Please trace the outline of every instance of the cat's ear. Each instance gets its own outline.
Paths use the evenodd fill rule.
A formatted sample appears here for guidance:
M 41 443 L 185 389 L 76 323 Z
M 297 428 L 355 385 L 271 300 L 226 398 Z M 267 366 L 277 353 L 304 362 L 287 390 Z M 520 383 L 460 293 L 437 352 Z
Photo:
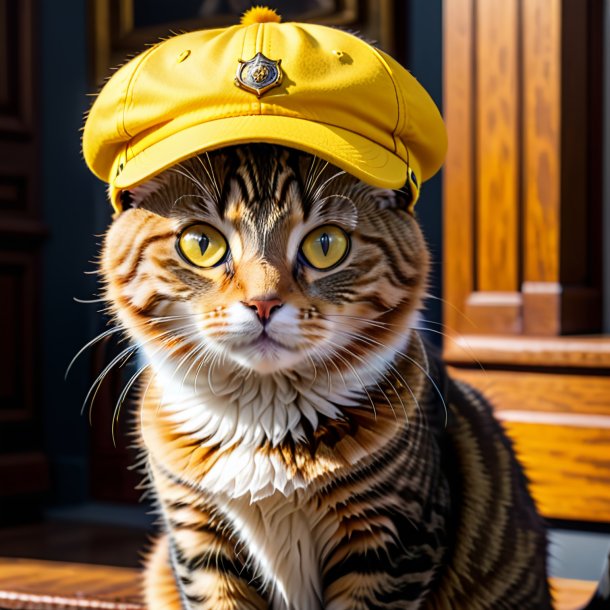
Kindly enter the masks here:
M 401 189 L 394 191 L 394 195 L 396 203 L 396 207 L 404 210 L 412 216 L 414 216 L 414 198 L 410 187 L 408 183 Z
M 400 189 L 393 190 L 387 189 L 377 189 L 375 195 L 376 204 L 379 209 L 398 209 L 403 210 L 413 216 L 413 209 L 412 198 L 409 187 L 410 186 L 406 185 Z
M 129 207 L 136 208 L 144 207 L 144 202 L 160 190 L 163 185 L 163 181 L 153 178 L 153 179 L 138 185 L 130 188 L 129 191 L 124 191 L 120 194 L 122 199 L 124 193 L 128 193 L 129 197 Z
M 146 207 L 144 202 L 161 189 L 163 185 L 163 181 L 156 179 L 152 179 L 142 184 L 132 187 L 128 190 L 122 190 L 119 196 L 123 210 L 133 208 Z

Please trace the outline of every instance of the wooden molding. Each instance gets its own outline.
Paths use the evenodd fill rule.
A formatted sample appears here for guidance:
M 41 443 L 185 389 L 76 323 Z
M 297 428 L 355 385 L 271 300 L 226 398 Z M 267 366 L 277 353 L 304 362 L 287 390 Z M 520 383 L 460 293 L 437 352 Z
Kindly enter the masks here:
M 523 331 L 525 335 L 540 336 L 554 336 L 565 334 L 595 332 L 601 327 L 601 311 L 599 290 L 584 286 L 566 286 L 556 282 L 523 282 L 521 291 L 523 295 Z
M 594 371 L 605 369 L 610 373 L 610 337 L 601 335 L 565 337 L 514 337 L 490 335 L 463 334 L 465 335 L 447 335 L 444 347 L 444 358 L 449 363 L 463 367 L 476 368 L 488 366 L 499 367 L 517 367 L 535 369 L 579 368 Z
M 479 334 L 500 333 L 510 335 L 519 335 L 522 331 L 522 295 L 517 292 L 472 292 L 467 298 L 465 305 L 465 316 L 473 321 L 472 333 Z

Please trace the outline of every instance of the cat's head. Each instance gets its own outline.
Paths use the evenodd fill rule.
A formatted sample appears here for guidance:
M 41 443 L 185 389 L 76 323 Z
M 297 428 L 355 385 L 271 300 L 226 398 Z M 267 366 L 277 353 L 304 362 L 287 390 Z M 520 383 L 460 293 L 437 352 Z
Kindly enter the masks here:
M 123 195 L 131 206 L 115 218 L 106 235 L 101 263 L 108 301 L 124 328 L 156 361 L 181 360 L 185 367 L 200 367 L 210 362 L 238 364 L 238 369 L 265 374 L 306 368 L 319 363 L 340 369 L 377 356 L 391 359 L 421 301 L 428 264 L 426 248 L 415 220 L 408 211 L 404 194 L 369 186 L 324 161 L 299 151 L 276 146 L 257 144 L 223 149 L 196 157 L 169 169 L 151 181 Z

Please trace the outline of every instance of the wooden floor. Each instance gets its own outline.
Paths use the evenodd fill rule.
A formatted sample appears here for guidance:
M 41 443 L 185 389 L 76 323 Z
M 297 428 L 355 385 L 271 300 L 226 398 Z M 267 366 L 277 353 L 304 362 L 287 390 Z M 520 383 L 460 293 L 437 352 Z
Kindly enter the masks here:
M 108 610 L 144 610 L 141 603 L 139 569 L 142 553 L 148 546 L 148 535 L 144 529 L 108 525 L 64 522 L 59 521 L 0 530 L 0 608 L 14 610 L 61 610 L 71 608 L 96 608 Z M 585 603 L 594 589 L 594 583 L 573 580 L 553 579 L 557 610 L 575 610 Z
M 144 610 L 141 599 L 139 571 L 132 568 L 125 568 L 66 563 L 0 558 L 0 608 L 8 610 L 66 610 L 72 608 L 82 608 L 110 610 Z M 556 610 L 575 610 L 584 604 L 590 596 L 594 588 L 594 583 L 556 579 L 552 582 L 556 599 Z

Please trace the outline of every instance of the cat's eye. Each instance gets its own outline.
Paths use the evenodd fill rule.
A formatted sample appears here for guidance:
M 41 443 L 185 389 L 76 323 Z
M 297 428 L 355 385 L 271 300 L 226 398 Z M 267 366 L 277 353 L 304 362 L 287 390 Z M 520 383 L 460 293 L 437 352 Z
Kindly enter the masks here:
M 350 239 L 346 232 L 337 226 L 333 225 L 324 225 L 313 230 L 306 236 L 301 244 L 300 252 L 308 264 L 317 269 L 322 270 L 327 270 L 332 268 L 342 262 L 349 252 L 350 244 Z
M 206 268 L 211 268 L 223 262 L 228 252 L 228 245 L 226 239 L 221 233 L 211 226 L 206 224 L 195 224 L 184 229 L 180 234 L 177 241 L 177 249 L 180 255 L 188 262 L 199 267 Z

